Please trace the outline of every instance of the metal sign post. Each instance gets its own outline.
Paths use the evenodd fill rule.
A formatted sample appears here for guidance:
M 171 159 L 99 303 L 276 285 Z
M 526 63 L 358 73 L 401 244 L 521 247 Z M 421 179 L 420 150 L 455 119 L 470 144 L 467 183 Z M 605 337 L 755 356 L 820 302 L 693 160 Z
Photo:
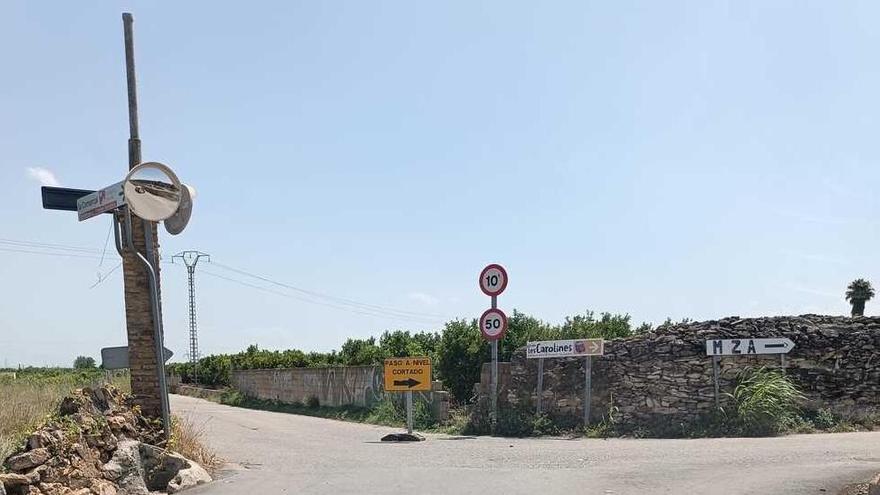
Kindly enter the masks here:
M 719 378 L 719 366 L 720 356 L 716 355 L 712 356 L 713 364 L 714 388 L 714 394 L 716 409 L 720 409 L 720 401 Z
M 406 404 L 407 426 L 407 433 L 412 435 L 413 431 L 413 392 L 409 389 L 406 393 Z
M 537 365 L 538 370 L 537 373 L 537 382 L 536 413 L 541 415 L 542 409 L 542 400 L 543 378 L 543 370 L 544 358 L 539 358 Z
M 590 422 L 591 396 L 591 367 L 592 357 L 588 355 L 585 359 L 585 394 L 583 411 L 584 409 L 584 426 L 589 428 Z
M 497 417 L 498 419 L 497 408 L 498 368 L 498 340 L 491 340 L 491 377 L 490 381 L 491 397 L 491 418 L 492 430 L 494 434 L 497 424 Z M 492 309 L 497 309 L 497 296 L 492 296 L 491 301 L 491 305 Z
M 490 420 L 492 433 L 495 433 L 497 423 L 498 369 L 499 342 L 503 337 L 507 329 L 507 318 L 503 311 L 497 309 L 497 297 L 507 288 L 508 278 L 506 270 L 500 264 L 490 264 L 481 271 L 478 281 L 478 286 L 483 293 L 491 297 L 491 308 L 482 314 L 479 321 L 481 333 L 485 339 L 490 341 L 491 354 L 490 375 Z

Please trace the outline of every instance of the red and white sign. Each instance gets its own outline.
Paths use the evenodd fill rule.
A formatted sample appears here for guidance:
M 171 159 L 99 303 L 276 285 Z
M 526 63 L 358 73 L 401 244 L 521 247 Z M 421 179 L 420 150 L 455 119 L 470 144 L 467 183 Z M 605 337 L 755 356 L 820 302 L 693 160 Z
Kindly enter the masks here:
M 488 309 L 481 315 L 479 323 L 482 335 L 488 341 L 499 340 L 503 337 L 507 330 L 508 324 L 507 318 L 504 312 L 499 309 Z
M 123 191 L 123 181 L 104 188 L 77 199 L 78 220 L 81 221 L 115 209 L 125 204 L 125 199 Z
M 506 289 L 508 282 L 508 278 L 506 270 L 500 264 L 490 264 L 484 268 L 480 274 L 479 282 L 479 286 L 482 292 L 487 295 L 493 297 L 500 295 Z

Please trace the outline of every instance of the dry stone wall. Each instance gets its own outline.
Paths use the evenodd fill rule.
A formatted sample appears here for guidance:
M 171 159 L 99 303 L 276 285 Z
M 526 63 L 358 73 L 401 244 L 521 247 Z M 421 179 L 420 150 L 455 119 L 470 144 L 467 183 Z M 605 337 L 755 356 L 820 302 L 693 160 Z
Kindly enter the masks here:
M 607 341 L 604 356 L 592 359 L 592 399 L 591 416 L 597 420 L 612 414 L 623 427 L 647 427 L 692 422 L 714 409 L 715 401 L 712 358 L 706 355 L 705 342 L 710 339 L 788 337 L 796 346 L 782 361 L 778 355 L 724 357 L 720 359 L 721 406 L 730 405 L 724 392 L 732 392 L 738 372 L 749 366 L 785 367 L 787 372 L 800 386 L 808 398 L 807 409 L 828 408 L 845 418 L 880 412 L 880 317 L 855 318 L 811 315 L 797 317 L 731 318 L 665 327 L 644 335 Z M 542 410 L 562 423 L 577 423 L 583 415 L 585 381 L 584 376 L 585 358 L 556 358 L 544 360 Z M 519 349 L 514 355 L 499 389 L 501 407 L 516 407 L 534 411 L 537 406 L 537 359 L 525 359 L 525 349 Z M 488 374 L 485 369 L 478 388 L 484 402 L 488 384 Z

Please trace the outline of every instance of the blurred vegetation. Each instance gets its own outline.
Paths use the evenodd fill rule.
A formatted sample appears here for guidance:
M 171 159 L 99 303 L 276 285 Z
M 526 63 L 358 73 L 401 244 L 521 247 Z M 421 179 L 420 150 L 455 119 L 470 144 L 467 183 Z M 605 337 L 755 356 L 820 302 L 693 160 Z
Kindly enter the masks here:
M 383 399 L 368 407 L 350 405 L 334 407 L 320 405 L 315 397 L 311 397 L 305 404 L 300 402 L 286 403 L 278 401 L 257 399 L 248 397 L 233 389 L 228 389 L 220 396 L 220 403 L 240 407 L 341 420 L 389 426 L 402 427 L 406 425 L 406 416 L 405 405 L 400 394 L 396 397 L 392 394 L 386 394 Z M 436 422 L 427 403 L 417 399 L 413 405 L 413 420 L 414 428 L 421 431 L 434 430 L 440 427 Z
M 0 418 L 0 462 L 17 448 L 21 446 L 25 438 L 52 414 L 56 411 L 61 399 L 75 389 L 90 386 L 96 386 L 109 381 L 127 393 L 131 390 L 127 372 L 115 372 L 109 373 L 96 369 L 42 368 L 28 367 L 20 369 L 0 369 Z
M 241 353 L 213 355 L 202 358 L 198 364 L 198 383 L 213 387 L 229 386 L 231 369 L 262 369 L 308 367 L 370 365 L 381 364 L 386 357 L 427 356 L 433 360 L 435 379 L 444 381 L 444 388 L 450 391 L 455 404 L 471 403 L 474 384 L 479 381 L 482 363 L 490 360 L 489 344 L 482 338 L 476 319 L 468 320 L 460 319 L 447 322 L 439 332 L 386 331 L 379 338 L 347 339 L 338 352 L 334 350 L 328 353 L 306 352 L 298 350 L 264 350 L 253 344 Z M 509 361 L 513 352 L 531 340 L 598 338 L 613 339 L 651 330 L 650 325 L 643 324 L 634 330 L 629 315 L 587 312 L 567 317 L 562 324 L 550 324 L 521 312 L 514 310 L 508 321 L 508 331 L 501 343 L 499 359 Z M 196 379 L 194 367 L 189 363 L 173 363 L 166 366 L 170 371 L 181 376 L 184 383 L 194 383 Z
M 97 367 L 96 363 L 94 358 L 86 356 L 79 356 L 74 360 L 73 367 L 76 369 L 93 369 Z

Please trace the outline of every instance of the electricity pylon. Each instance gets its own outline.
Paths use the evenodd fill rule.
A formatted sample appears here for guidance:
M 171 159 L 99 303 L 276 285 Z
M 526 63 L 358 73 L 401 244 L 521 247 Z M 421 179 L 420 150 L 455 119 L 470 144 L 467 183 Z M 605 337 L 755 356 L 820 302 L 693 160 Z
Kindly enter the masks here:
M 210 255 L 197 251 L 189 250 L 178 253 L 172 256 L 172 263 L 176 259 L 181 259 L 187 268 L 188 276 L 189 298 L 189 320 L 190 328 L 189 357 L 192 364 L 195 382 L 198 383 L 198 374 L 197 370 L 200 353 L 199 350 L 195 303 L 195 282 L 194 278 L 196 266 L 201 258 L 205 258 L 205 261 L 210 262 Z

